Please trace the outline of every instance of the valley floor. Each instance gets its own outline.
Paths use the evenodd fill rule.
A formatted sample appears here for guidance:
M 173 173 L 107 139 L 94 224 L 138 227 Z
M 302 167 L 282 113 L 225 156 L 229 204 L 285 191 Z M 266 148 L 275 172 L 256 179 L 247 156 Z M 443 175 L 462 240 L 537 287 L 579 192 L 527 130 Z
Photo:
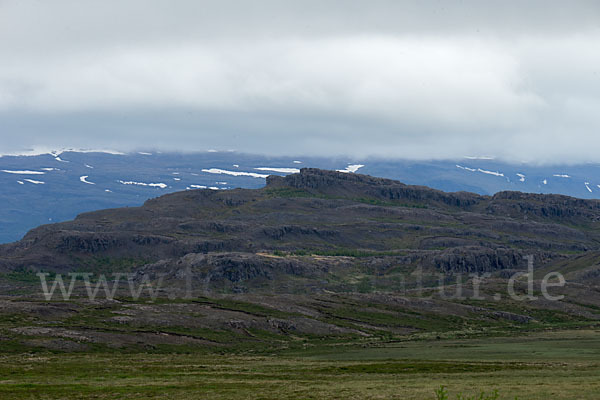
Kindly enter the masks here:
M 541 332 L 512 337 L 398 342 L 373 347 L 343 346 L 318 346 L 263 356 L 247 356 L 223 354 L 69 353 L 36 352 L 24 354 L 5 354 L 0 356 L 0 398 L 5 399 L 220 399 L 436 399 L 435 390 L 445 385 L 451 400 L 459 393 L 470 397 L 484 391 L 489 395 L 498 389 L 499 399 L 597 399 L 600 391 L 600 330 L 577 330 Z

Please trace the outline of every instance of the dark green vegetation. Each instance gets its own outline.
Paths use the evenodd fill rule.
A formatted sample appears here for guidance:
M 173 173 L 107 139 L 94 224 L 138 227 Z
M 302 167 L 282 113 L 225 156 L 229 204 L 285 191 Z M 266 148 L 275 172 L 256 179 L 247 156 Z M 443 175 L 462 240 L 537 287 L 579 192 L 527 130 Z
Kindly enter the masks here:
M 271 177 L 265 189 L 221 191 L 201 190 L 171 194 L 147 202 L 143 207 L 102 211 L 82 215 L 72 222 L 43 226 L 30 232 L 22 241 L 0 247 L 0 352 L 3 358 L 0 389 L 9 399 L 36 395 L 55 398 L 169 398 L 432 398 L 443 384 L 452 399 L 460 392 L 464 398 L 494 398 L 497 388 L 499 398 L 545 399 L 596 398 L 600 353 L 600 251 L 600 201 L 507 192 L 490 197 L 467 193 L 447 193 L 366 176 L 307 169 L 284 178 Z M 69 272 L 93 272 L 89 289 L 81 276 L 75 281 L 70 299 L 63 299 L 58 288 L 51 299 L 43 298 L 36 272 L 44 271 L 49 285 L 61 275 L 69 287 Z M 535 269 L 530 300 L 511 299 L 507 292 L 508 278 L 527 267 L 526 255 L 534 255 Z M 541 291 L 541 283 L 547 273 L 561 271 L 568 282 L 549 291 L 565 298 L 550 302 Z M 93 300 L 87 290 L 103 283 L 99 274 L 107 274 L 110 288 L 118 282 L 115 273 L 127 273 L 109 299 L 102 288 Z M 529 290 L 526 276 L 515 280 L 515 293 L 522 296 Z M 478 285 L 469 274 L 490 274 Z M 141 288 L 140 297 L 131 292 L 129 284 Z
M 598 331 L 555 332 L 489 340 L 446 340 L 407 342 L 372 348 L 331 349 L 324 353 L 318 349 L 304 353 L 276 355 L 153 354 L 138 352 L 132 354 L 112 353 L 73 353 L 67 354 L 37 353 L 3 355 L 0 364 L 0 398 L 20 399 L 37 398 L 53 399 L 76 398 L 111 399 L 252 399 L 436 399 L 441 385 L 450 400 L 460 394 L 465 398 L 477 398 L 483 390 L 490 397 L 498 390 L 498 399 L 529 399 L 533 400 L 558 399 L 597 399 L 600 349 Z

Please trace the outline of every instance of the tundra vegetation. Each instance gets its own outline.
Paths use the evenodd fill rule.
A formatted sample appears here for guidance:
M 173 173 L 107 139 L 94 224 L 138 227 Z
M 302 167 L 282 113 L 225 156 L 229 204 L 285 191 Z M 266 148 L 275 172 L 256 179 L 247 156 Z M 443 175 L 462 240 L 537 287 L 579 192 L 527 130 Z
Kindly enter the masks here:
M 560 196 L 501 192 L 494 196 L 444 192 L 356 174 L 304 169 L 298 174 L 269 178 L 265 189 L 220 191 L 198 190 L 171 194 L 146 202 L 142 207 L 99 211 L 80 215 L 74 221 L 37 227 L 18 242 L 0 247 L 0 398 L 240 399 L 349 398 L 447 399 L 596 399 L 599 390 L 600 358 L 600 229 L 600 202 Z M 58 286 L 51 297 L 43 296 L 40 275 L 50 287 L 60 277 L 71 292 L 65 297 Z M 533 256 L 533 274 L 529 268 L 527 256 Z M 549 285 L 550 298 L 544 294 L 544 282 Z

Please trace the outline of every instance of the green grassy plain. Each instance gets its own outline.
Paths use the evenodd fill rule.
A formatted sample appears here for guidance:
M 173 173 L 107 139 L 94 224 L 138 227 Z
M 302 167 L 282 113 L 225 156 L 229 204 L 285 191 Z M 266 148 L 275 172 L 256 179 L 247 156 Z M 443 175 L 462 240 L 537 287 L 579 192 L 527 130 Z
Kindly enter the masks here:
M 203 354 L 163 354 L 73 353 L 67 354 L 41 353 L 6 355 L 0 356 L 0 399 L 284 399 L 435 399 L 434 391 L 442 385 L 447 388 L 451 400 L 459 393 L 473 397 L 482 391 L 490 393 L 497 388 L 500 399 L 599 399 L 600 388 L 600 332 L 593 330 L 570 331 L 543 332 L 517 337 L 399 342 L 371 347 L 343 346 L 312 346 L 305 349 L 258 356 Z

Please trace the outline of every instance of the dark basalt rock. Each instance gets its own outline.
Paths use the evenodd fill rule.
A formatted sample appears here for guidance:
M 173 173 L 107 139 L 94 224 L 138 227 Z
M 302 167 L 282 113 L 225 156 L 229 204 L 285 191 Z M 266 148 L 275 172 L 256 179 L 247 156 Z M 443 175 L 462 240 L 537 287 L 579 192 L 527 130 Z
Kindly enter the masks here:
M 441 191 L 419 186 L 409 186 L 396 181 L 382 178 L 376 178 L 364 175 L 321 170 L 317 169 L 305 168 L 298 174 L 289 175 L 285 177 L 271 176 L 267 178 L 267 187 L 290 187 L 300 189 L 306 189 L 313 192 L 347 196 L 352 195 L 357 197 L 368 196 L 384 200 L 401 200 L 411 202 L 430 202 L 441 203 L 449 206 L 467 208 L 480 202 L 486 197 L 475 194 L 463 192 L 453 193 L 446 193 Z
M 374 276 L 385 276 L 399 266 L 428 268 L 446 273 L 511 271 L 525 268 L 524 255 L 534 255 L 537 263 L 543 265 L 599 249 L 600 240 L 600 201 L 576 199 L 564 196 L 503 192 L 490 197 L 465 192 L 451 193 L 370 176 L 306 168 L 299 173 L 286 176 L 269 176 L 266 188 L 254 190 L 235 189 L 226 191 L 196 190 L 170 194 L 147 201 L 142 207 L 107 210 L 82 214 L 73 221 L 42 226 L 32 230 L 21 241 L 0 247 L 0 269 L 4 271 L 18 269 L 61 271 L 94 268 L 110 265 L 111 271 L 118 270 L 125 259 L 129 268 L 140 271 L 161 271 L 174 276 L 186 265 L 199 270 L 206 277 L 236 290 L 250 290 L 253 282 L 298 278 L 306 279 L 306 287 L 321 288 L 333 268 L 340 281 L 360 270 Z M 272 257 L 274 253 L 288 257 Z

